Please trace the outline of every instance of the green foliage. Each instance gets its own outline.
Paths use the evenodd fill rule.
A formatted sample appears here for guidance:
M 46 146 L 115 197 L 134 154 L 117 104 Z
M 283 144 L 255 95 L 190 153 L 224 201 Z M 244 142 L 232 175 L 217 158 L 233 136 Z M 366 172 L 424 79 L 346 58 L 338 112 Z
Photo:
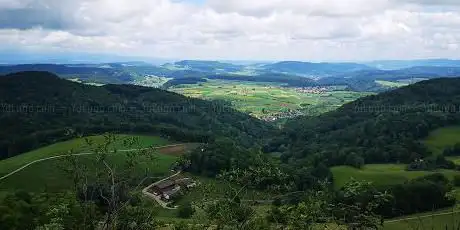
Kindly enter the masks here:
M 455 144 L 453 147 L 448 147 L 443 151 L 443 155 L 446 156 L 460 156 L 460 143 Z
M 180 206 L 178 212 L 178 217 L 181 218 L 189 218 L 194 214 L 195 210 L 191 203 L 187 203 Z
M 355 229 L 377 229 L 383 225 L 383 217 L 377 214 L 377 211 L 382 207 L 389 203 L 389 202 L 392 197 L 389 193 L 379 191 L 369 182 L 352 180 L 348 183 L 338 192 L 334 206 L 332 209 L 333 215 L 337 219 L 339 223 L 344 224 Z
M 0 121 L 3 125 L 0 134 L 0 148 L 1 158 L 14 156 L 46 144 L 73 138 L 81 134 L 98 134 L 110 131 L 115 132 L 160 134 L 166 137 L 182 141 L 199 142 L 203 143 L 210 141 L 215 137 L 222 136 L 232 137 L 237 143 L 247 146 L 251 146 L 259 142 L 261 138 L 271 133 L 274 129 L 265 123 L 221 104 L 186 97 L 162 90 L 130 85 L 107 85 L 100 87 L 85 85 L 68 81 L 46 72 L 23 72 L 0 77 L 0 104 L 3 108 L 0 113 Z M 28 110 L 19 110 L 23 106 Z
M 289 150 L 283 158 L 287 161 L 291 159 L 295 161 L 305 158 L 309 159 L 322 158 L 329 166 L 346 164 L 347 156 L 354 153 L 364 158 L 365 163 L 409 163 L 417 158 L 422 159 L 432 154 L 419 140 L 425 138 L 431 131 L 441 127 L 458 124 L 460 117 L 458 112 L 460 88 L 460 79 L 437 79 L 419 83 L 377 95 L 366 97 L 345 105 L 335 111 L 312 118 L 299 118 L 286 123 L 284 141 L 279 141 L 280 137 L 276 138 L 276 145 L 269 146 L 271 151 L 277 150 L 274 146 L 288 145 Z
M 454 186 L 459 187 L 460 187 L 460 175 L 455 175 L 453 180 Z
M 421 212 L 434 210 L 451 206 L 455 204 L 455 199 L 451 199 L 446 195 L 453 190 L 450 180 L 443 175 L 438 173 L 429 175 L 409 181 L 409 182 L 392 186 L 389 191 L 393 198 L 392 202 L 387 206 L 380 210 L 381 214 L 387 217 L 392 217 L 411 214 Z
M 82 229 L 95 229 L 97 222 L 94 220 L 100 216 L 92 203 L 80 203 L 75 200 L 75 195 L 71 194 L 55 194 L 51 197 L 46 194 L 31 194 L 23 192 L 17 192 L 7 195 L 0 203 L 0 228 L 3 229 Z

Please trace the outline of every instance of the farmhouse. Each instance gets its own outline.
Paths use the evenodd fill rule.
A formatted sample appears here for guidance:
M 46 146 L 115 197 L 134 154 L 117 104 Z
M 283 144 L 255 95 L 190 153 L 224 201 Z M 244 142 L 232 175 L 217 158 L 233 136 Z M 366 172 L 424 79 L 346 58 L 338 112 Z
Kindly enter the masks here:
M 160 196 L 163 200 L 168 201 L 169 201 L 178 195 L 179 195 L 181 190 L 184 189 L 189 189 L 195 187 L 196 185 L 195 181 L 194 181 L 190 178 L 182 178 L 180 179 L 175 179 L 177 180 L 170 179 L 157 183 L 156 185 L 151 188 L 153 194 L 157 196 Z

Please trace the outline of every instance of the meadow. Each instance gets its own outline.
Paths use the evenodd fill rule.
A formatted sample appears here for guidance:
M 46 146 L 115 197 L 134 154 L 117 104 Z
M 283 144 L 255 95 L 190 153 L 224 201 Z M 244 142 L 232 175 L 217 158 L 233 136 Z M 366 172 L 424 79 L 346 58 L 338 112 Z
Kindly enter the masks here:
M 72 183 L 65 170 L 69 165 L 66 158 L 59 158 L 38 162 L 0 181 L 0 191 L 19 190 L 34 192 L 59 192 L 69 189 Z M 91 152 L 85 142 L 85 138 L 78 138 L 69 141 L 61 142 L 10 158 L 0 161 L 0 176 L 5 175 L 33 161 L 53 156 L 62 155 L 67 153 L 72 150 L 74 153 Z M 110 150 L 121 150 L 145 148 L 147 147 L 168 145 L 173 143 L 160 137 L 152 136 L 120 135 L 116 135 L 115 140 L 109 147 Z M 173 155 L 155 153 L 151 160 L 145 160 L 141 162 L 136 169 L 137 173 L 141 174 L 148 170 L 150 175 L 155 176 L 162 176 L 168 173 L 171 165 L 178 157 Z M 114 165 L 122 165 L 127 159 L 126 152 L 116 152 L 108 155 L 108 162 Z M 76 157 L 79 162 L 90 170 L 96 157 L 95 155 L 85 155 Z M 104 136 L 92 136 L 87 138 L 91 140 L 96 144 L 104 143 Z M 134 138 L 139 141 L 134 145 L 130 146 L 126 146 L 123 142 L 130 138 Z
M 354 92 L 342 90 L 311 93 L 302 92 L 293 88 L 284 86 L 280 83 L 266 83 L 238 81 L 214 80 L 208 80 L 207 82 L 189 85 L 180 85 L 170 89 L 172 91 L 186 96 L 210 100 L 224 100 L 232 103 L 235 109 L 252 115 L 259 118 L 270 116 L 291 110 L 300 111 L 306 115 L 314 115 L 332 110 L 346 103 L 371 94 L 373 93 Z
M 450 147 L 458 143 L 460 143 L 460 126 L 448 126 L 450 127 L 445 127 L 432 131 L 429 135 L 423 142 L 428 149 L 435 154 L 442 154 L 443 150 L 448 147 Z
M 426 213 L 419 213 L 414 215 L 404 216 L 404 217 L 392 220 L 387 220 L 384 225 L 384 230 L 422 230 L 427 229 L 434 230 L 459 229 L 460 225 L 460 213 L 458 213 L 459 210 L 455 208 L 454 209 L 450 208 Z
M 358 169 L 348 166 L 337 166 L 331 168 L 334 178 L 334 186 L 337 190 L 340 188 L 353 178 L 357 180 L 363 180 L 371 182 L 377 186 L 385 186 L 404 183 L 405 181 L 428 175 L 435 173 L 441 173 L 445 175 L 450 179 L 451 179 L 456 175 L 460 174 L 458 171 L 450 170 L 424 171 L 405 171 L 406 165 L 402 164 L 367 164 L 362 169 Z
M 409 85 L 410 84 L 406 82 L 388 81 L 380 80 L 376 80 L 375 82 L 380 85 L 385 86 L 383 87 L 393 88 L 397 88 Z

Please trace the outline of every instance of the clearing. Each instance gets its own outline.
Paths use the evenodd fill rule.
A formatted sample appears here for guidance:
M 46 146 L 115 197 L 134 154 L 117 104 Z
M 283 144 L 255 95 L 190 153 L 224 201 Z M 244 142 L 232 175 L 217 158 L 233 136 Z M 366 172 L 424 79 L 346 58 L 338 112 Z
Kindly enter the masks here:
M 428 137 L 423 141 L 429 150 L 435 154 L 442 154 L 443 150 L 447 147 L 449 147 L 455 145 L 456 143 L 460 143 L 460 126 L 447 126 L 449 127 L 445 127 L 437 129 L 431 132 L 430 133 Z

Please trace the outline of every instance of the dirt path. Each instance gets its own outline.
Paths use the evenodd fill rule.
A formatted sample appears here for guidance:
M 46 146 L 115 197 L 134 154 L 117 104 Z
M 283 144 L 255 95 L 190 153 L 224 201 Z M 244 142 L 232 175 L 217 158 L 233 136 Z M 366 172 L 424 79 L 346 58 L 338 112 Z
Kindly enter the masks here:
M 17 173 L 34 164 L 45 161 L 50 160 L 62 158 L 69 156 L 68 154 L 66 155 L 58 155 L 40 159 L 36 160 L 33 161 L 9 173 L 1 177 L 0 176 L 0 181 L 1 181 Z M 185 144 L 174 144 L 172 145 L 168 145 L 156 147 L 153 149 L 158 149 L 167 151 L 168 148 L 175 148 L 187 145 Z M 149 149 L 151 148 L 142 148 L 140 149 L 139 149 L 118 150 L 118 152 L 131 152 Z M 77 156 L 92 155 L 96 153 L 86 152 L 88 153 L 81 153 L 71 154 L 71 156 Z
M 406 218 L 402 219 L 398 219 L 394 220 L 385 221 L 385 223 L 393 223 L 398 222 L 411 220 L 415 220 L 419 219 L 432 217 L 439 216 L 455 214 L 460 213 L 460 211 L 457 211 L 453 212 L 447 212 L 435 214 L 420 216 Z

